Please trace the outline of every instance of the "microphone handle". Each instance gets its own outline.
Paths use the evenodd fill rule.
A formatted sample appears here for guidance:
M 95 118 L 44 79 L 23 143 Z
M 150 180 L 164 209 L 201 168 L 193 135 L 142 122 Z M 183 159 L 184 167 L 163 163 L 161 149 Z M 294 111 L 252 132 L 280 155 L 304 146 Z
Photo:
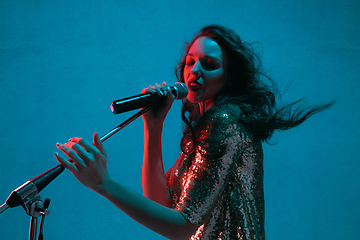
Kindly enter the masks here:
M 162 102 L 166 100 L 166 97 L 148 93 L 144 93 L 146 94 L 140 94 L 130 97 L 118 100 L 111 102 L 110 108 L 113 113 L 117 114 L 129 111 L 143 107 L 144 108 L 151 105 Z
M 160 96 L 156 94 L 144 93 L 133 96 L 117 100 L 111 102 L 110 107 L 111 111 L 115 114 L 117 114 L 137 109 L 141 108 L 145 108 L 149 106 L 151 106 L 155 104 L 164 102 L 166 100 L 166 96 Z M 176 84 L 170 87 L 170 90 L 175 97 L 176 99 L 180 99 L 184 98 L 183 94 L 181 94 L 181 98 L 178 97 L 180 97 L 178 93 L 178 88 L 184 88 L 181 86 L 185 84 L 182 84 L 178 83 L 179 86 Z M 185 90 L 181 91 L 179 92 L 185 92 L 183 91 Z

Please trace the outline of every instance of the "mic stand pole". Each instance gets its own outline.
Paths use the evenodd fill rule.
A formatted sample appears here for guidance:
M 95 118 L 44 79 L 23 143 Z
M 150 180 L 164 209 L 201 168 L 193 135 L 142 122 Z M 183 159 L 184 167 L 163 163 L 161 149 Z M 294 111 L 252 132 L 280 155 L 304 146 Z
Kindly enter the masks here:
M 0 206 L 0 214 L 9 208 L 9 204 L 8 206 L 5 202 L 4 204 Z
M 139 117 L 146 112 L 151 109 L 152 106 L 149 106 L 141 110 L 126 120 L 122 123 L 117 126 L 100 138 L 101 142 L 103 142 L 125 127 Z

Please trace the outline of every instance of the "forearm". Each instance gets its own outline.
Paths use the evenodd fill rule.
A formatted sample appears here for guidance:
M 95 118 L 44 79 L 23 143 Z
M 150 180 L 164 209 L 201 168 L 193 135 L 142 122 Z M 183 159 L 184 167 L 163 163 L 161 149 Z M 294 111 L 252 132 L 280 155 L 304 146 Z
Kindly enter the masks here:
M 67 159 L 56 153 L 55 156 L 59 162 L 72 172 L 75 177 L 83 184 L 98 193 L 104 196 L 116 206 L 132 218 L 143 225 L 156 232 L 170 239 L 187 239 L 197 230 L 197 225 L 193 225 L 184 218 L 181 213 L 157 203 L 141 195 L 120 183 L 116 182 L 109 174 L 107 168 L 107 164 L 106 152 L 97 134 L 95 132 L 93 144 L 81 138 L 73 138 L 68 142 L 64 144 L 57 144 L 57 146 L 70 160 Z
M 196 231 L 197 227 L 184 219 L 180 212 L 161 205 L 147 198 L 118 182 L 112 179 L 109 179 L 100 186 L 96 191 L 105 197 L 125 213 L 137 222 L 167 238 L 172 239 L 187 239 Z
M 162 126 L 154 127 L 149 129 L 146 125 L 144 128 L 144 152 L 143 161 L 142 178 L 143 192 L 144 196 L 165 206 L 170 207 L 170 197 L 165 180 L 165 176 L 162 157 L 161 138 Z

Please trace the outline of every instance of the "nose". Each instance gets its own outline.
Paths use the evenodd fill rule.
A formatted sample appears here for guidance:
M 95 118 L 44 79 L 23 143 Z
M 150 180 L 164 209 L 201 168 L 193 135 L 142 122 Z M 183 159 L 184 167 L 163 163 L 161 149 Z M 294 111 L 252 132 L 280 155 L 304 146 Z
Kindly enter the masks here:
M 201 74 L 201 65 L 200 61 L 197 61 L 193 66 L 193 68 L 191 70 L 191 74 L 195 75 L 197 79 L 200 78 Z

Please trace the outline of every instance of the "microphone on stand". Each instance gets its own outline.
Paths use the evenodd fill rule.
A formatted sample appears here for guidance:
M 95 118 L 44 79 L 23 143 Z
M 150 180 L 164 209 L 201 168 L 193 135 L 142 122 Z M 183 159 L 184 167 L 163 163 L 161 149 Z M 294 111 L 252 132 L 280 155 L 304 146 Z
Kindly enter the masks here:
M 10 195 L 4 204 L 0 206 L 0 214 L 7 209 L 26 204 L 29 201 L 37 194 L 42 190 L 61 173 L 65 170 L 64 166 L 60 164 L 57 166 L 28 181 L 14 190 Z
M 117 114 L 129 111 L 140 108 L 144 108 L 155 104 L 160 103 L 166 100 L 166 96 L 160 96 L 156 94 L 144 93 L 146 94 L 140 94 L 133 96 L 121 99 L 111 102 L 110 108 L 113 113 Z M 170 89 L 172 93 L 175 97 L 175 99 L 180 100 L 186 97 L 188 93 L 188 88 L 185 84 L 180 82 L 176 82 L 175 84 L 170 87 Z

